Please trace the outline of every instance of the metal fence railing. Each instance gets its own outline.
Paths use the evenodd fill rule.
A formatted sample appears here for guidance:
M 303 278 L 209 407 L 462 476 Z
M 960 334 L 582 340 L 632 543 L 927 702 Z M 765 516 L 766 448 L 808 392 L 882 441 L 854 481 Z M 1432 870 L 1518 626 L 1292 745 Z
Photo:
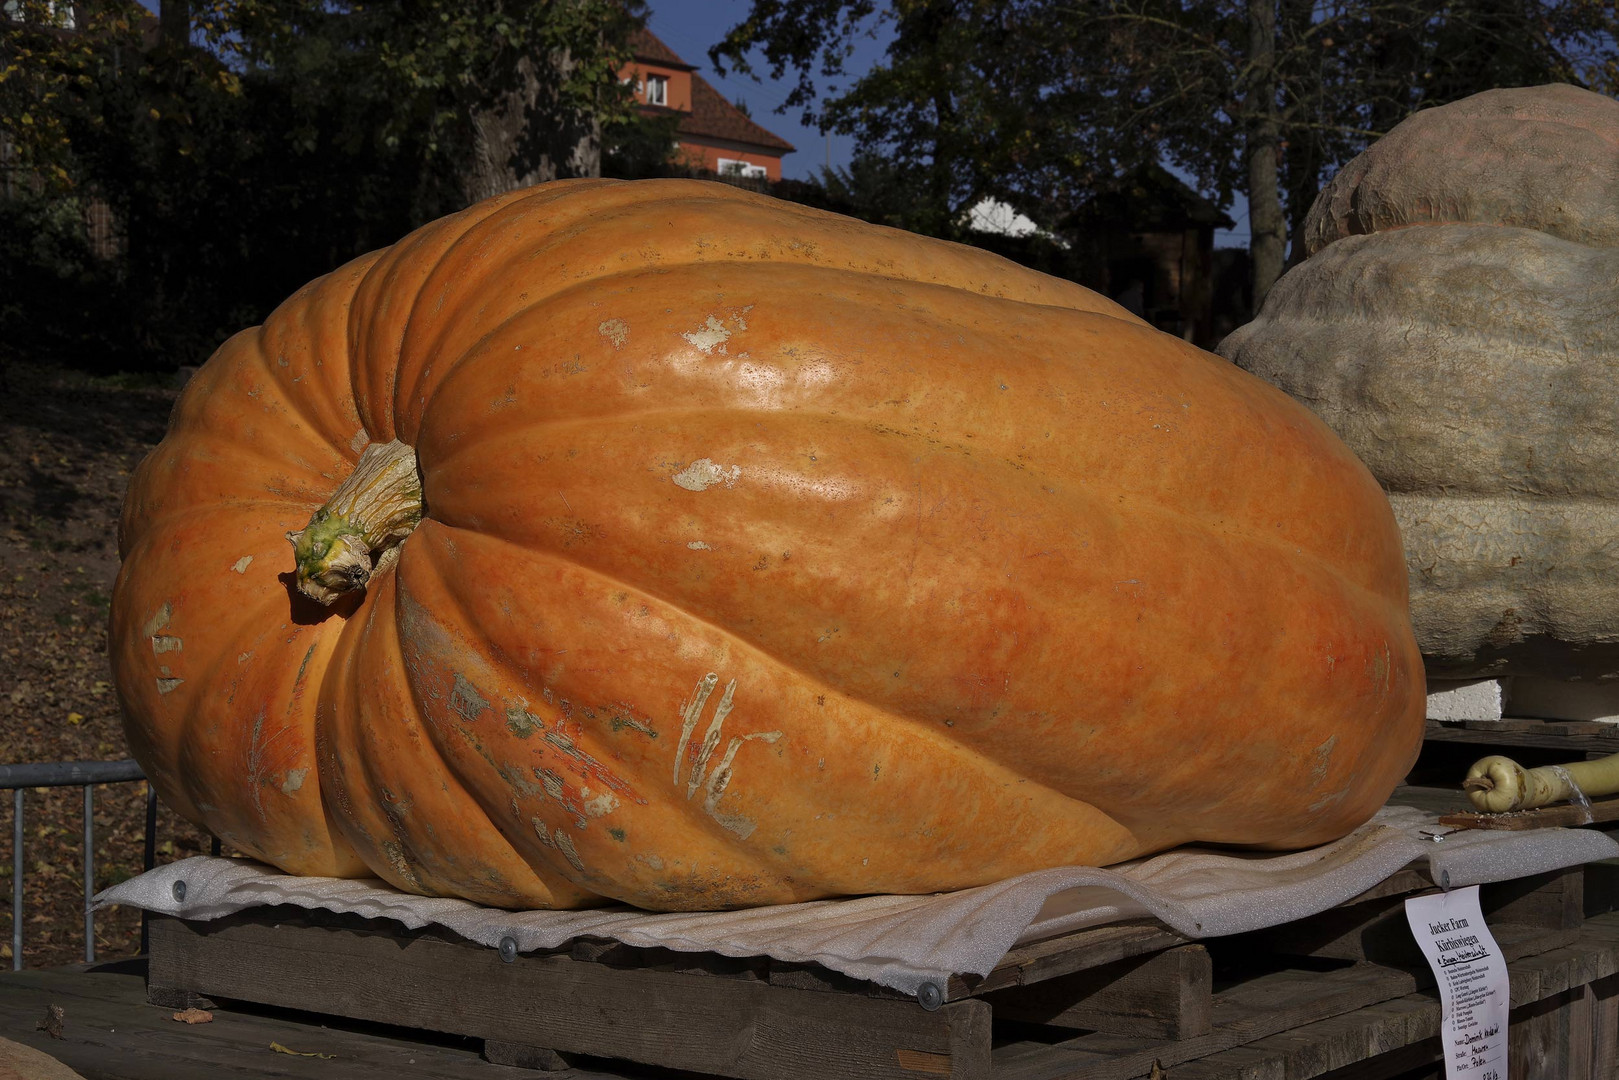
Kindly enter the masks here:
M 24 884 L 25 831 L 24 826 L 24 799 L 27 788 L 78 786 L 83 789 L 83 868 L 85 961 L 95 961 L 94 915 L 89 905 L 94 892 L 94 836 L 93 787 L 98 784 L 145 781 L 144 773 L 134 760 L 117 761 L 61 762 L 0 765 L 0 789 L 13 791 L 12 898 L 12 968 L 19 971 L 23 966 Z M 144 869 L 150 870 L 155 864 L 156 814 L 156 793 L 148 782 L 145 811 Z

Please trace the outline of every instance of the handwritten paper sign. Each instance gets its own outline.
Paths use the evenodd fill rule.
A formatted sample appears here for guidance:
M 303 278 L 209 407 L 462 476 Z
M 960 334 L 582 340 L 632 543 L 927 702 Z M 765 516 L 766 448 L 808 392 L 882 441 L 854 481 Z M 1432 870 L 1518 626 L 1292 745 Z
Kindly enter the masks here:
M 1477 885 L 1435 895 L 1409 898 L 1404 906 L 1412 932 L 1435 974 L 1442 1003 L 1441 1042 L 1444 1048 L 1447 1080 L 1506 1080 L 1509 991 L 1507 967 L 1480 911 Z

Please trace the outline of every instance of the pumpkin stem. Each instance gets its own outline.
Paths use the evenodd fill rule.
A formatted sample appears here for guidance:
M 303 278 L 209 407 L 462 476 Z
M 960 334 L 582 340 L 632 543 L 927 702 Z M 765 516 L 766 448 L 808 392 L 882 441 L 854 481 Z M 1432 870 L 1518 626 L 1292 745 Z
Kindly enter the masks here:
M 422 519 L 422 487 L 413 448 L 397 440 L 367 445 L 353 471 L 302 530 L 285 534 L 294 547 L 297 589 L 327 607 L 344 594 L 364 588 L 371 576 L 396 560 L 399 546 Z

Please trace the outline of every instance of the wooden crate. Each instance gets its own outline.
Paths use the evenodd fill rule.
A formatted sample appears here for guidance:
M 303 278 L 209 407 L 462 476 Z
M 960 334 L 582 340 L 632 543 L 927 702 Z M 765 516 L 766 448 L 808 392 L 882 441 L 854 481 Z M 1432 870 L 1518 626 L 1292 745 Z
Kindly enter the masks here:
M 566 1070 L 579 1054 L 597 1070 L 609 1058 L 744 1080 L 949 1077 L 1006 1080 L 1131 1080 L 1163 1067 L 1175 1079 L 1340 1075 L 1390 1078 L 1437 1062 L 1439 1009 L 1428 972 L 1394 924 L 1403 924 L 1403 896 L 1433 888 L 1424 870 L 1412 867 L 1355 900 L 1319 916 L 1257 933 L 1193 943 L 1151 921 L 1101 927 L 1015 948 L 988 977 L 950 979 L 934 1009 L 880 987 L 809 965 L 650 950 L 585 939 L 566 949 L 511 957 L 445 933 L 298 909 L 262 909 L 211 922 L 152 919 L 149 999 L 166 1007 L 234 1000 L 481 1038 L 490 1061 L 550 1070 Z M 1583 921 L 1581 870 L 1484 887 L 1484 907 L 1513 972 L 1514 1079 L 1613 1080 L 1613 1034 L 1619 1026 L 1619 915 Z
M 1559 721 L 1513 718 L 1505 718 L 1499 721 L 1427 721 L 1424 739 L 1431 743 L 1463 744 L 1472 747 L 1551 750 L 1573 754 L 1570 760 L 1577 760 L 1583 755 L 1605 755 L 1619 752 L 1619 724 L 1596 721 Z

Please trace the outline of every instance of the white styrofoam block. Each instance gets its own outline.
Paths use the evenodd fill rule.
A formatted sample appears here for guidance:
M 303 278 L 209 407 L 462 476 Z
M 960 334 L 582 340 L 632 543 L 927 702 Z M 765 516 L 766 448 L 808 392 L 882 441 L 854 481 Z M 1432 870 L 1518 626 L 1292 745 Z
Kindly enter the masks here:
M 1513 682 L 1506 702 L 1509 715 L 1552 720 L 1596 721 L 1619 723 L 1619 682 L 1570 681 L 1540 678 L 1518 677 Z
M 1503 716 L 1503 705 L 1510 679 L 1451 680 L 1430 680 L 1428 684 L 1427 715 L 1429 719 L 1444 721 L 1500 721 Z

